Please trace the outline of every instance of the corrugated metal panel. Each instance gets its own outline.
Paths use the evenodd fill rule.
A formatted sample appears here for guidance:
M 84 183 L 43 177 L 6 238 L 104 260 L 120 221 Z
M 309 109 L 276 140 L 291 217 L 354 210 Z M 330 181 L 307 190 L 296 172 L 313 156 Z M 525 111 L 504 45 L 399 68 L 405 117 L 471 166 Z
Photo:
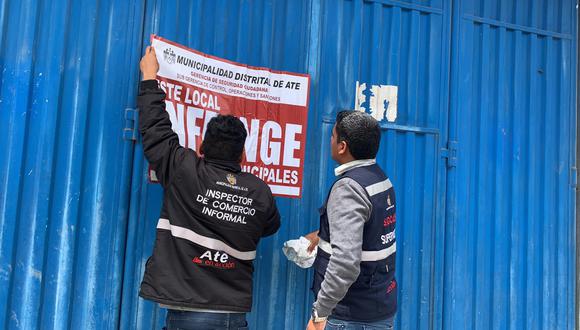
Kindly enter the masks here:
M 457 46 L 454 50 L 454 60 L 451 134 L 459 141 L 458 168 L 450 174 L 450 203 L 448 211 L 445 306 L 445 328 L 494 329 L 572 329 L 574 325 L 574 266 L 575 240 L 573 168 L 575 164 L 575 62 L 576 4 L 572 0 L 560 1 L 509 2 L 499 1 L 465 1 L 459 2 L 455 12 L 454 28 Z
M 379 160 L 391 174 L 399 191 L 400 219 L 398 233 L 402 248 L 399 254 L 399 273 L 402 307 L 399 319 L 410 327 L 430 327 L 435 322 L 433 310 L 440 306 L 435 294 L 442 279 L 441 261 L 443 241 L 432 238 L 442 234 L 441 218 L 443 189 L 436 187 L 445 183 L 437 172 L 444 172 L 439 156 L 446 124 L 447 66 L 450 21 L 449 8 L 442 4 L 373 2 L 357 0 L 337 3 L 332 1 L 297 2 L 293 1 L 257 2 L 192 2 L 171 4 L 152 1 L 147 7 L 152 18 L 146 25 L 144 39 L 150 33 L 155 33 L 210 54 L 253 65 L 311 74 L 313 95 L 310 109 L 305 178 L 305 194 L 301 200 L 277 199 L 284 222 L 279 234 L 260 243 L 260 258 L 256 261 L 255 301 L 249 324 L 256 329 L 299 329 L 305 325 L 312 300 L 309 290 L 311 275 L 286 261 L 280 249 L 283 242 L 317 228 L 318 224 L 316 209 L 322 202 L 332 181 L 333 162 L 330 158 L 328 146 L 334 115 L 338 109 L 353 107 L 356 80 L 373 84 L 394 84 L 400 86 L 399 103 L 399 118 L 396 124 L 385 125 L 382 151 Z M 145 184 L 145 168 L 141 159 L 137 159 L 136 173 L 140 173 L 141 205 L 134 204 L 136 210 L 131 221 L 145 227 L 129 239 L 128 250 L 137 252 L 134 269 L 130 269 L 124 287 L 134 290 L 126 295 L 131 307 L 122 318 L 123 327 L 149 328 L 162 325 L 164 316 L 154 304 L 135 298 L 146 260 L 151 252 L 161 200 L 160 187 Z
M 377 85 L 399 85 L 397 121 L 392 124 L 382 123 L 383 133 L 378 161 L 391 178 L 396 190 L 398 207 L 397 222 L 397 273 L 400 308 L 395 326 L 400 329 L 439 328 L 441 309 L 437 292 L 441 289 L 442 280 L 443 240 L 435 239 L 442 236 L 442 213 L 444 190 L 444 164 L 439 155 L 439 149 L 445 145 L 447 101 L 447 62 L 450 25 L 449 6 L 438 1 L 430 5 L 382 1 L 344 1 L 339 4 L 332 1 L 322 1 L 320 60 L 316 73 L 311 72 L 318 82 L 312 102 L 313 112 L 317 123 L 322 123 L 322 132 L 308 136 L 315 145 L 315 149 L 325 153 L 321 156 L 319 190 L 317 201 L 322 202 L 333 179 L 334 163 L 328 155 L 330 137 L 336 111 L 354 106 L 356 81 Z
M 132 143 L 122 141 L 125 102 L 134 89 L 137 67 L 131 60 L 130 34 L 134 7 L 131 2 L 95 1 L 0 1 L 0 133 L 0 213 L 0 328 L 7 329 L 80 329 L 115 329 L 118 318 L 128 200 L 128 180 L 131 167 Z M 117 69 L 128 66 L 132 69 L 124 71 Z
M 308 71 L 310 11 L 310 1 L 279 1 L 148 1 L 143 39 L 147 44 L 149 35 L 153 33 L 206 53 L 250 65 L 303 73 Z M 310 204 L 312 194 L 317 193 L 317 189 L 310 189 L 310 182 L 317 180 L 313 170 L 306 170 L 305 175 L 305 188 L 302 200 L 277 199 L 278 206 L 283 216 L 283 223 L 279 234 L 261 241 L 255 266 L 254 306 L 249 321 L 253 328 L 266 329 L 292 329 L 304 327 L 307 316 L 307 307 L 309 274 L 288 263 L 281 250 L 284 241 L 302 234 L 315 227 L 309 223 L 313 218 L 315 207 Z M 157 308 L 156 304 L 137 298 L 138 286 L 142 278 L 145 263 L 152 251 L 156 225 L 159 215 L 162 193 L 160 186 L 146 183 L 146 169 L 141 150 L 137 150 L 135 163 L 136 183 L 135 190 L 141 193 L 134 196 L 138 199 L 132 206 L 128 244 L 128 250 L 135 253 L 134 259 L 128 261 L 124 287 L 129 288 L 125 293 L 121 329 L 159 329 L 164 322 L 165 312 Z M 311 151 L 307 157 L 308 168 L 313 169 L 318 162 L 316 154 Z M 317 127 L 310 116 L 308 126 Z

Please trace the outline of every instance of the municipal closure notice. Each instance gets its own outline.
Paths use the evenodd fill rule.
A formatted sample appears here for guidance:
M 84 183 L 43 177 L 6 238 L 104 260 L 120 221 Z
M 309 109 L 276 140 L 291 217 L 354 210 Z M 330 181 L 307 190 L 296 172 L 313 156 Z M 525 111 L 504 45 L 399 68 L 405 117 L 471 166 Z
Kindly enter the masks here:
M 242 166 L 242 170 L 253 174 L 265 181 L 276 196 L 301 197 L 302 187 L 308 104 L 309 75 L 277 71 L 266 68 L 253 67 L 208 55 L 154 35 L 152 41 L 160 67 L 157 78 L 166 95 L 166 108 L 172 122 L 172 128 L 178 135 L 181 146 L 197 150 L 202 141 L 208 121 L 219 114 L 230 114 L 239 117 L 245 126 L 248 133 Z

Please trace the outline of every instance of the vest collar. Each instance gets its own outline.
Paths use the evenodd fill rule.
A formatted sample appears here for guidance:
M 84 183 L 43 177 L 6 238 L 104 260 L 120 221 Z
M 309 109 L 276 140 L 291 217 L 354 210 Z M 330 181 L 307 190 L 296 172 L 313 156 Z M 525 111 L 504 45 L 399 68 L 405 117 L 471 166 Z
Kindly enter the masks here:
M 335 176 L 339 176 L 352 169 L 360 167 L 373 165 L 376 163 L 376 159 L 365 159 L 361 160 L 355 160 L 341 165 L 336 168 L 335 169 Z

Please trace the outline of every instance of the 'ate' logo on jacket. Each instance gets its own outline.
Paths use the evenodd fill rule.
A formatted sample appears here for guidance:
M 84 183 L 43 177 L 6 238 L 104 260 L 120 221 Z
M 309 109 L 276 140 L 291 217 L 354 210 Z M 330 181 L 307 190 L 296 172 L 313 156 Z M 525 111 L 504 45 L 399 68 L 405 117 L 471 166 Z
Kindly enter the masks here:
M 192 258 L 192 262 L 201 266 L 205 266 L 222 269 L 231 269 L 235 268 L 235 262 L 229 260 L 229 255 L 224 252 L 217 251 L 215 252 L 208 250 L 201 255 L 202 256 Z

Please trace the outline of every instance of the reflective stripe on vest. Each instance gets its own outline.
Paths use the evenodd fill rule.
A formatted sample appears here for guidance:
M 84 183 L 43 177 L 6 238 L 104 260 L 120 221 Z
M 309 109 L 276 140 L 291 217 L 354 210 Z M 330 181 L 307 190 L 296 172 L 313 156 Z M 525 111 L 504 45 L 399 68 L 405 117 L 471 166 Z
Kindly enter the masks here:
M 370 197 L 371 197 L 379 193 L 386 191 L 394 186 L 392 184 L 389 178 L 385 180 L 371 185 L 365 188 Z
M 256 251 L 240 251 L 219 240 L 201 235 L 189 229 L 183 227 L 172 225 L 171 224 L 168 219 L 159 218 L 157 229 L 167 230 L 171 231 L 172 236 L 184 239 L 209 249 L 222 251 L 240 260 L 254 260 L 256 256 Z
M 370 262 L 383 260 L 387 258 L 396 252 L 396 241 L 389 247 L 381 250 L 375 251 L 362 251 L 361 261 L 366 262 Z M 332 255 L 332 247 L 330 243 L 323 240 L 324 239 L 319 239 L 318 247 L 325 252 Z

